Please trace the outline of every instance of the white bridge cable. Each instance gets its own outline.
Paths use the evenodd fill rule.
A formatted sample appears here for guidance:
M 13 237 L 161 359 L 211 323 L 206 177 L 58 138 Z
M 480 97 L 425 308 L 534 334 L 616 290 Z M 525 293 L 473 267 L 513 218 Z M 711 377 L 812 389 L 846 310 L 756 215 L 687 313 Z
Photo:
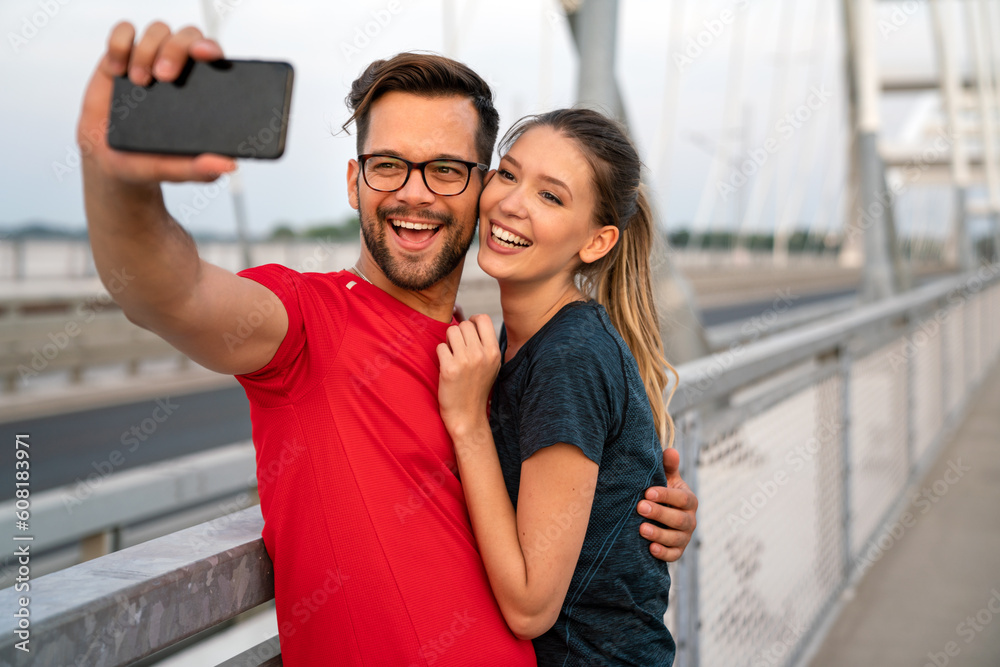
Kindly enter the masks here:
M 478 2 L 462 2 L 460 10 L 457 5 L 458 0 L 443 0 L 442 7 L 443 51 L 446 56 L 457 59 L 462 46 L 462 41 L 465 35 L 471 31 L 467 29 L 473 22 L 480 5 Z
M 774 235 L 774 262 L 779 265 L 787 262 L 789 229 L 800 216 L 810 182 L 814 180 L 818 171 L 815 167 L 817 154 L 822 138 L 832 136 L 819 130 L 822 126 L 818 118 L 808 124 L 791 176 L 793 184 L 786 202 L 782 196 L 776 203 L 777 220 Z M 812 84 L 822 87 L 824 83 L 823 78 L 828 69 L 828 55 L 832 50 L 828 44 L 824 45 L 823 35 L 824 29 L 832 20 L 822 12 L 824 7 L 834 8 L 833 4 L 816 2 L 814 8 L 812 45 L 819 45 L 822 51 L 812 56 L 806 83 L 807 89 Z M 835 118 L 828 104 L 814 113 L 825 118 Z M 829 174 L 830 162 L 826 161 L 825 170 Z
M 1000 94 L 1000 46 L 995 45 L 995 41 L 1000 35 L 1000 9 L 995 2 L 983 2 L 984 20 L 984 28 L 987 32 L 987 40 L 993 57 L 991 62 L 993 77 L 993 110 L 1000 111 L 1000 98 L 996 97 Z M 994 209 L 992 219 L 993 225 L 992 236 L 995 247 L 994 255 L 1000 258 L 1000 209 Z M 993 136 L 995 141 L 999 136 L 994 131 Z M 997 122 L 991 123 L 996 129 Z M 997 200 L 1000 201 L 1000 193 Z
M 911 261 L 922 258 L 930 242 L 931 235 L 926 232 L 933 226 L 933 221 L 937 216 L 931 213 L 936 213 L 932 189 L 928 187 L 917 188 L 913 193 L 913 204 L 911 212 L 912 219 L 911 232 L 909 237 Z
M 992 82 L 992 65 L 987 43 L 992 35 L 984 21 L 988 20 L 990 13 L 986 2 L 970 0 L 965 3 L 967 26 L 972 41 L 978 90 L 977 95 L 979 106 L 983 147 L 983 154 L 990 213 L 995 216 L 1000 209 L 1000 173 L 998 173 L 996 158 L 995 100 Z M 988 31 L 984 37 L 984 31 Z
M 851 181 L 849 165 L 852 134 L 851 122 L 846 104 L 836 105 L 837 113 L 831 113 L 827 116 L 829 127 L 829 136 L 833 137 L 832 143 L 836 148 L 834 158 L 827 162 L 827 168 L 824 176 L 819 207 L 810 225 L 808 233 L 809 237 L 823 235 L 825 243 L 829 243 L 832 237 L 844 231 L 849 202 L 854 201 L 856 194 L 849 191 Z M 842 25 L 839 20 L 835 20 L 835 25 Z M 843 44 L 844 39 L 840 39 L 839 43 Z
M 655 139 L 653 143 L 656 169 L 654 179 L 659 185 L 660 218 L 663 226 L 667 228 L 669 194 L 670 190 L 670 175 L 673 156 L 671 150 L 673 146 L 676 121 L 676 110 L 678 106 L 678 93 L 682 72 L 677 69 L 672 56 L 672 50 L 679 47 L 683 38 L 687 5 L 686 0 L 674 0 L 670 5 L 669 17 L 670 35 L 667 45 L 667 61 L 663 93 L 662 112 Z
M 753 183 L 750 197 L 739 228 L 739 236 L 743 236 L 748 230 L 756 231 L 770 192 L 776 169 L 776 160 L 768 160 L 760 169 Z M 789 56 L 793 54 L 794 44 L 791 39 L 784 39 L 782 44 L 788 48 L 783 60 L 780 54 L 775 53 L 775 62 L 776 70 L 771 80 L 771 93 L 768 112 L 766 118 L 765 132 L 774 125 L 780 113 L 788 107 L 788 84 Z M 790 0 L 783 0 L 778 23 L 778 36 L 786 36 L 791 34 L 794 23 L 794 10 L 798 3 Z
M 824 162 L 824 168 L 819 205 L 808 230 L 808 237 L 813 238 L 820 235 L 827 237 L 834 231 L 837 224 L 841 219 L 842 209 L 846 202 L 847 190 L 849 178 L 847 167 L 847 150 L 836 150 L 833 158 Z M 830 131 L 826 136 L 835 137 L 834 145 L 838 147 L 846 146 L 846 142 L 841 140 L 847 132 L 846 126 L 848 122 L 844 114 L 831 113 L 827 118 Z
M 730 42 L 729 63 L 726 72 L 726 92 L 724 100 L 724 112 L 719 137 L 715 144 L 715 154 L 711 163 L 709 173 L 702 190 L 701 196 L 692 225 L 692 236 L 712 227 L 712 217 L 718 197 L 717 183 L 724 177 L 726 168 L 731 168 L 729 137 L 728 133 L 737 126 L 742 106 L 742 83 L 745 66 L 745 50 L 747 27 L 750 17 L 746 14 L 741 18 L 733 22 L 733 31 Z

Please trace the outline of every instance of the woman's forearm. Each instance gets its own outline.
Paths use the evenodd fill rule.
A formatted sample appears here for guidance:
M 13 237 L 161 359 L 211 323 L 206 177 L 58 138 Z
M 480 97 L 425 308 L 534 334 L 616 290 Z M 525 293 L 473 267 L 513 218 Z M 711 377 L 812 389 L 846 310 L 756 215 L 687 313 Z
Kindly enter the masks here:
M 442 419 L 452 439 L 472 525 L 490 583 L 501 610 L 511 630 L 521 638 L 534 638 L 549 629 L 558 618 L 585 538 L 599 466 L 585 456 L 580 448 L 560 441 L 541 447 L 521 463 L 517 512 L 509 498 L 487 414 L 488 397 L 500 365 L 500 351 L 488 316 L 476 316 L 447 330 L 447 342 L 436 347 L 441 369 L 438 396 Z
M 463 487 L 474 532 L 495 597 L 511 630 L 521 638 L 534 638 L 550 628 L 557 618 L 563 596 L 554 601 L 551 586 L 531 578 L 531 571 L 522 544 L 518 529 L 516 514 L 507 492 L 489 424 L 485 418 L 453 434 L 453 439 Z

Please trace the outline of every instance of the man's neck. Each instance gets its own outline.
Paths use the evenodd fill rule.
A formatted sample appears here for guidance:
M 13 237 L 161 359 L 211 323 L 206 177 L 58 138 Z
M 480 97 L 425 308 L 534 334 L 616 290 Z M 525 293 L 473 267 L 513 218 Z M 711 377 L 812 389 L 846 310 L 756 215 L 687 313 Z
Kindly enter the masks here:
M 453 319 L 455 302 L 464 264 L 464 258 L 450 274 L 427 289 L 418 291 L 401 288 L 390 282 L 381 269 L 366 252 L 362 252 L 361 256 L 352 270 L 365 280 L 397 300 L 433 319 L 447 323 Z

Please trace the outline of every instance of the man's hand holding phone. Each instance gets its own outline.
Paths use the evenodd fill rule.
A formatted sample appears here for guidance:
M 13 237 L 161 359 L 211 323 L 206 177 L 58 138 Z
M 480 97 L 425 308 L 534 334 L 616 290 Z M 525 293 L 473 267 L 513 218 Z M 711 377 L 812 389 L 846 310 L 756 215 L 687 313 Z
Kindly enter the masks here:
M 196 157 L 122 152 L 111 149 L 106 142 L 115 77 L 127 74 L 131 82 L 138 85 L 147 85 L 155 79 L 161 82 L 172 82 L 180 75 L 189 59 L 207 62 L 223 58 L 223 51 L 217 43 L 208 39 L 195 27 L 186 27 L 174 33 L 160 21 L 150 25 L 139 41 L 135 42 L 136 31 L 131 24 L 124 22 L 114 26 L 108 41 L 108 46 L 91 79 L 85 94 L 77 132 L 77 138 L 83 159 L 92 161 L 104 177 L 124 184 L 153 185 L 162 182 L 208 182 L 236 169 L 235 160 L 221 155 L 203 154 Z
M 161 336 L 196 362 L 220 373 L 241 374 L 260 369 L 276 352 L 287 331 L 287 317 L 280 301 L 267 287 L 200 259 L 195 241 L 167 211 L 160 186 L 162 182 L 208 182 L 236 168 L 234 159 L 217 154 L 173 155 L 118 151 L 107 145 L 109 121 L 119 128 L 122 114 L 112 111 L 122 100 L 112 98 L 116 80 L 125 74 L 136 86 L 168 87 L 188 70 L 189 59 L 200 64 L 222 59 L 222 49 L 192 26 L 173 33 L 164 23 L 152 23 L 137 43 L 133 26 L 121 22 L 112 30 L 107 47 L 86 89 L 78 126 L 84 199 L 90 242 L 97 271 L 112 296 L 130 321 Z M 234 349 L 225 337 L 235 321 L 265 303 L 271 315 Z M 187 118 L 200 123 L 200 102 L 186 106 Z M 131 277 L 126 286 L 114 281 L 117 274 Z M 129 122 L 141 117 L 133 110 Z M 181 96 L 186 89 L 171 90 Z

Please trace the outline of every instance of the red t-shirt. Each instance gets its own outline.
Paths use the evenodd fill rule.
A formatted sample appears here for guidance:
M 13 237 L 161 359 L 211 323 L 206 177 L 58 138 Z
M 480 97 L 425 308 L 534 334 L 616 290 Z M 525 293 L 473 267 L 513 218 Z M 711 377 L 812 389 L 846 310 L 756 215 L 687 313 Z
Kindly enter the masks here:
M 276 264 L 240 272 L 275 292 L 288 313 L 288 332 L 273 359 L 262 370 L 238 377 L 250 401 L 261 508 L 265 522 L 263 538 L 274 565 L 277 615 L 284 664 L 311 667 L 323 665 L 535 665 L 532 643 L 516 639 L 506 625 L 492 592 L 474 539 L 450 441 L 439 415 L 437 344 L 444 341 L 447 325 L 421 314 L 346 271 L 332 274 L 302 274 Z M 250 312 L 242 324 L 244 335 L 268 313 Z M 227 338 L 233 346 L 243 339 Z

